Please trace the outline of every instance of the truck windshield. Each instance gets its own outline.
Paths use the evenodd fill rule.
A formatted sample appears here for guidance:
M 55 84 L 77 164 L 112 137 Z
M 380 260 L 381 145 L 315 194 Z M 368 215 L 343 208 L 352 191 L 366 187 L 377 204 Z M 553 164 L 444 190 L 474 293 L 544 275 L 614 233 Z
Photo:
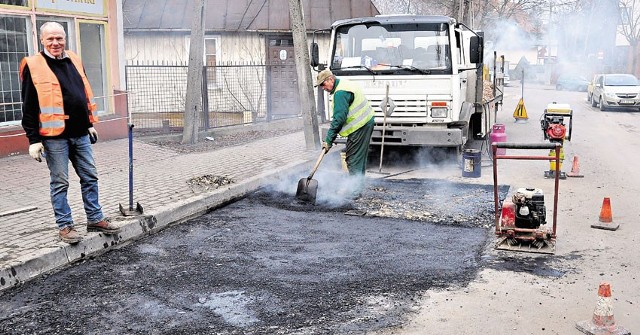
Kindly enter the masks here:
M 332 71 L 373 71 L 377 74 L 415 74 L 416 72 L 424 74 L 452 74 L 450 39 L 448 25 L 443 23 L 397 24 L 364 23 L 353 25 L 343 26 L 336 29 L 334 48 L 331 67 Z

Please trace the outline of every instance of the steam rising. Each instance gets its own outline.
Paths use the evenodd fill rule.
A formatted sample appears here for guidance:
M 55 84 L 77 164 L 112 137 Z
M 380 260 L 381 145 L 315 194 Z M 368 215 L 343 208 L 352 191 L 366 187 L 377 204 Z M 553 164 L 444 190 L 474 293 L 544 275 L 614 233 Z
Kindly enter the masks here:
M 381 172 L 379 168 L 379 157 L 373 157 L 369 161 L 367 172 L 365 176 L 363 195 L 372 186 L 375 178 L 386 177 L 397 173 L 401 174 L 415 170 L 425 170 L 429 173 L 440 177 L 444 175 L 459 175 L 460 169 L 453 151 L 440 148 L 422 148 L 418 149 L 398 148 L 388 148 L 385 153 Z M 327 155 L 312 178 L 318 182 L 316 204 L 324 207 L 333 208 L 343 207 L 353 203 L 352 191 L 358 188 L 359 179 L 351 176 L 341 168 L 341 163 L 336 155 Z M 264 187 L 263 191 L 276 195 L 289 197 L 293 203 L 296 195 L 298 180 L 308 177 L 310 170 L 302 170 L 298 172 L 279 176 L 277 180 Z

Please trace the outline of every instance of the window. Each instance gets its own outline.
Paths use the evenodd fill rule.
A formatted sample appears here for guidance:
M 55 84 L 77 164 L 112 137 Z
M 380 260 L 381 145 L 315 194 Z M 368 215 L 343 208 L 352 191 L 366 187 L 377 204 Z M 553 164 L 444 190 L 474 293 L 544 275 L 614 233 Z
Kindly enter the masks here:
M 27 28 L 27 17 L 10 16 L 0 15 L 0 124 L 22 120 L 21 101 L 21 83 L 19 77 L 19 65 L 22 58 L 29 55 L 29 46 Z
M 0 0 L 0 5 L 8 5 L 23 6 L 27 6 L 27 0 Z
M 205 65 L 210 66 L 214 66 L 216 65 L 217 57 L 217 39 L 208 37 L 206 38 L 205 39 Z
M 220 86 L 217 82 L 218 75 L 216 66 L 218 61 L 219 46 L 219 37 L 204 37 L 204 65 L 206 66 L 207 86 L 210 88 L 214 88 Z
M 98 114 L 103 114 L 108 110 L 109 100 L 107 90 L 106 61 L 104 57 L 106 53 L 105 48 L 105 26 L 101 23 L 93 23 L 79 22 L 80 46 L 80 50 L 82 54 L 82 60 L 86 75 L 90 83 L 98 108 Z

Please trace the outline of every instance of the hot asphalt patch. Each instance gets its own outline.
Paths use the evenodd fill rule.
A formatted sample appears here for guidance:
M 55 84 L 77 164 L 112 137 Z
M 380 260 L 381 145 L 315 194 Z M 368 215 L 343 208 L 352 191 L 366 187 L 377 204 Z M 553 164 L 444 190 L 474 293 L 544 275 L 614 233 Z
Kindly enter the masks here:
M 456 185 L 414 180 L 410 181 L 379 181 L 369 186 L 361 198 L 353 202 L 334 204 L 319 202 L 315 207 L 297 204 L 292 194 L 263 191 L 257 192 L 242 200 L 182 224 L 170 227 L 157 234 L 3 293 L 0 299 L 0 331 L 16 334 L 85 334 L 89 333 L 146 334 L 358 334 L 399 324 L 414 310 L 419 293 L 433 287 L 464 285 L 474 277 L 480 266 L 480 256 L 492 231 L 486 228 L 493 218 L 492 188 L 480 185 Z M 344 215 L 348 210 L 364 210 L 364 215 Z

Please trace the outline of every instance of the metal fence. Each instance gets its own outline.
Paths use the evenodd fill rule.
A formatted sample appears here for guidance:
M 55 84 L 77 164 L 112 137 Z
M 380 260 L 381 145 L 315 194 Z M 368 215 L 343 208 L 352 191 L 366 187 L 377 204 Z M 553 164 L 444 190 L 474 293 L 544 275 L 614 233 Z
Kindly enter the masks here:
M 200 128 L 205 129 L 269 121 L 267 82 L 270 69 L 270 64 L 221 64 L 214 66 L 204 66 L 203 71 L 203 82 L 199 86 L 203 92 L 203 112 L 200 116 Z M 183 126 L 188 68 L 187 64 L 136 64 L 127 64 L 125 70 L 128 95 L 128 107 L 137 131 L 158 132 L 166 132 L 181 131 Z

